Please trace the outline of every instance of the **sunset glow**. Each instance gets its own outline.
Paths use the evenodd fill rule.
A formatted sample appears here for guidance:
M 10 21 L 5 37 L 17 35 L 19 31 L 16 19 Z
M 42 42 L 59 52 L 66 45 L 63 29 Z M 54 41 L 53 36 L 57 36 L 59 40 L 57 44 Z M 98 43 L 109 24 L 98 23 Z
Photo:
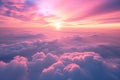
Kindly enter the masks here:
M 62 26 L 61 23 L 57 22 L 55 23 L 54 24 L 54 25 L 56 29 L 56 30 L 60 30 Z
M 120 0 L 0 0 L 0 80 L 120 80 Z
M 13 1 L 9 0 L 2 0 L 1 3 L 1 10 L 0 14 L 1 24 L 0 22 L 1 27 L 8 26 L 14 24 L 19 27 L 25 27 L 24 25 L 29 26 L 31 26 L 31 24 L 37 24 L 37 25 L 33 27 L 46 27 L 46 25 L 50 25 L 52 23 L 50 22 L 55 23 L 55 21 L 60 21 L 64 23 L 65 24 L 61 26 L 64 27 L 73 27 L 75 24 L 75 28 L 79 28 L 81 27 L 88 26 L 88 28 L 103 28 L 105 27 L 100 25 L 111 25 L 112 23 L 112 27 L 106 26 L 109 28 L 115 27 L 116 28 L 120 28 L 119 25 L 120 27 L 120 13 L 119 8 L 120 10 L 119 4 L 119 0 L 99 0 L 101 1 L 95 0 L 90 1 L 86 0 L 82 1 L 83 0 L 71 0 L 67 1 L 61 0 L 34 0 L 36 1 L 30 0 L 23 0 L 21 1 L 17 0 Z M 89 26 L 89 25 L 94 25 L 90 27 Z M 10 1 L 11 3 L 11 4 L 9 3 Z M 5 6 L 7 5 L 8 7 Z M 21 26 L 20 25 L 21 23 Z M 98 27 L 99 26 L 101 27 Z

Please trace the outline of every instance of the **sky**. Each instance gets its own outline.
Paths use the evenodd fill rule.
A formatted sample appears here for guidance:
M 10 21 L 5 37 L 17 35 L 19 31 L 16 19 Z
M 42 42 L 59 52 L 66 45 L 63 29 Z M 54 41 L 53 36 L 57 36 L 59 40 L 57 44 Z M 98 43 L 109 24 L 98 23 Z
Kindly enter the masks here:
M 120 80 L 120 0 L 0 0 L 0 80 Z
M 0 27 L 9 27 L 9 25 L 13 25 L 10 27 L 51 27 L 56 28 L 56 26 L 59 30 L 59 27 L 63 27 L 64 28 L 68 27 L 81 28 L 120 28 L 120 15 L 120 1 L 118 0 L 99 0 L 101 1 L 95 0 L 91 0 L 93 1 L 87 0 L 65 0 L 67 1 L 61 0 L 13 0 L 0 0 Z

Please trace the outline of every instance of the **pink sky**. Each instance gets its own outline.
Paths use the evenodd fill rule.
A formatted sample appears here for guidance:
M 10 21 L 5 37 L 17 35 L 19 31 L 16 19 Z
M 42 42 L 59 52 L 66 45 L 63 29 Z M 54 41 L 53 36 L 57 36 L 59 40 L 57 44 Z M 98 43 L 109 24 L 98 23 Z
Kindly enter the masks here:
M 99 0 L 101 1 L 95 0 L 56 0 L 13 0 L 1 0 L 0 9 L 1 10 L 0 15 L 0 27 L 51 27 L 59 29 L 60 28 L 67 28 L 65 27 L 72 28 L 70 27 L 77 28 L 120 28 L 120 9 L 119 5 L 120 1 L 118 0 Z

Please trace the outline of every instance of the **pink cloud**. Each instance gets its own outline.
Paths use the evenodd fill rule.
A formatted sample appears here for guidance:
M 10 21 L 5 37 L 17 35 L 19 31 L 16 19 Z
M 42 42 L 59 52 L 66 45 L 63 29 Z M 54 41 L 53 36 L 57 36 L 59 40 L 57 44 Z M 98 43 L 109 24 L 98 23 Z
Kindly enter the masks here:
M 64 69 L 66 71 L 70 72 L 70 73 L 74 71 L 74 70 L 79 71 L 80 70 L 80 66 L 76 64 L 71 64 L 67 65 Z
M 34 61 L 39 59 L 40 60 L 44 60 L 44 59 L 46 56 L 43 52 L 39 53 L 38 51 L 36 54 L 32 56 L 32 60 Z
M 17 56 L 10 62 L 10 63 L 14 65 L 20 64 L 26 67 L 27 67 L 27 59 L 23 57 Z
M 1 70 L 0 71 L 0 79 L 5 80 L 12 79 L 10 80 L 15 80 L 15 79 L 19 80 L 23 79 L 21 80 L 26 80 L 27 78 L 27 59 L 23 57 L 17 56 L 13 59 L 13 60 L 8 63 L 6 63 L 0 62 L 0 69 L 3 69 Z M 2 67 L 1 65 L 2 63 Z
M 36 1 L 28 0 L 14 0 L 16 1 L 8 0 L 3 0 L 0 2 L 4 4 L 1 4 L 1 10 L 0 15 L 5 15 L 3 16 L 14 18 L 20 20 L 21 20 L 21 22 L 25 24 L 21 26 L 30 26 L 31 24 L 24 25 L 26 24 L 24 23 L 31 23 L 33 24 L 38 23 L 34 26 L 51 26 L 52 23 L 53 25 L 55 21 L 59 22 L 64 23 L 64 27 L 68 24 L 72 24 L 71 26 L 75 24 L 77 24 L 79 27 L 79 24 L 83 24 L 84 23 L 85 25 L 88 24 L 81 21 L 87 21 L 90 24 L 98 23 L 98 22 L 98 21 L 95 22 L 91 19 L 88 17 L 93 17 L 93 19 L 96 14 L 97 16 L 96 18 L 100 16 L 99 15 L 103 14 L 104 16 L 107 13 L 109 13 L 117 11 L 119 12 L 119 0 L 110 0 L 112 1 L 106 0 L 100 0 L 102 1 L 94 0 L 91 1 L 87 0 L 83 0 L 85 1 L 79 0 L 65 0 L 67 1 L 59 0 L 55 0 L 57 1 L 51 0 L 52 1 L 46 0 L 47 1 L 41 0 L 34 0 Z M 107 21 L 107 23 L 115 22 L 114 23 L 114 24 L 118 23 L 119 20 L 118 19 L 112 18 L 112 20 Z M 106 24 L 106 21 L 103 20 L 106 20 L 106 17 L 102 19 L 96 19 L 99 20 L 104 23 L 99 23 L 100 24 Z M 17 23 L 14 21 L 11 22 L 19 25 L 21 23 Z M 7 24 L 9 20 L 5 22 Z M 75 11 L 70 11 L 73 10 Z M 79 21 L 81 22 L 77 22 L 78 21 Z M 74 22 L 76 23 L 71 23 Z M 11 25 L 13 25 L 12 23 Z M 110 16 L 109 17 L 110 19 Z
M 43 70 L 40 77 L 44 80 L 45 79 L 47 80 L 48 78 L 46 77 L 50 77 L 50 79 L 55 80 L 58 76 L 60 80 L 61 79 L 69 79 L 67 78 L 72 79 L 81 79 L 85 78 L 85 80 L 89 80 L 91 76 L 92 78 L 93 76 L 91 75 L 94 75 L 95 77 L 95 75 L 100 77 L 101 75 L 101 73 L 99 73 L 94 74 L 94 71 L 98 70 L 96 71 L 101 72 L 100 70 L 103 68 L 107 70 L 114 69 L 112 70 L 116 69 L 116 68 L 108 66 L 107 62 L 108 63 L 109 63 L 109 65 L 113 66 L 113 64 L 117 66 L 116 64 L 112 63 L 110 63 L 108 62 L 99 55 L 96 53 L 92 52 L 88 52 L 82 53 L 76 52 L 74 53 L 64 53 L 57 62 L 53 63 L 52 65 L 47 68 L 43 69 Z M 111 73 L 109 74 L 105 73 L 107 72 L 102 72 L 102 74 L 107 75 L 107 76 L 111 75 Z M 81 76 L 81 77 L 78 76 L 82 75 Z M 97 76 L 96 80 L 98 78 Z M 112 76 L 111 78 L 113 78 Z
M 37 53 L 33 55 L 32 60 L 28 61 L 27 58 L 18 56 L 17 55 L 14 59 L 7 63 L 3 62 L 0 62 L 0 78 L 3 80 L 9 79 L 14 80 L 18 79 L 17 80 L 21 79 L 24 80 L 28 79 L 32 80 L 36 79 L 37 80 L 39 79 L 44 80 L 50 80 L 48 79 L 54 80 L 59 79 L 57 80 L 77 79 L 94 80 L 98 79 L 103 79 L 103 77 L 106 79 L 117 79 L 119 78 L 118 74 L 120 70 L 117 68 L 115 68 L 120 66 L 118 65 L 117 65 L 119 61 L 114 63 L 102 58 L 98 53 L 90 52 L 81 52 L 65 53 L 63 54 L 59 57 L 53 54 L 45 54 L 42 52 L 37 52 Z M 98 73 L 95 72 L 97 71 Z M 110 67 L 111 66 L 113 67 Z M 7 75 L 4 75 L 5 74 Z M 112 75 L 114 76 L 111 76 Z M 8 77 L 5 77 L 6 76 Z

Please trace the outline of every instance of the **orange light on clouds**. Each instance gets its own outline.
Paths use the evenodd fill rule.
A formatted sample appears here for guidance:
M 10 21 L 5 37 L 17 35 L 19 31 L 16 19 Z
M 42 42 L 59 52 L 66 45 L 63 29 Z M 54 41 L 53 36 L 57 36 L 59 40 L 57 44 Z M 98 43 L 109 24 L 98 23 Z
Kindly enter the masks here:
M 62 26 L 62 28 L 120 28 L 120 11 L 115 9 L 117 9 L 117 7 L 109 10 L 109 7 L 103 8 L 102 5 L 107 4 L 105 5 L 109 5 L 107 0 L 102 0 L 100 1 L 96 0 L 90 1 L 86 0 L 82 2 L 81 0 L 75 0 L 77 1 L 69 0 L 64 1 L 62 0 L 55 0 L 57 1 L 52 0 L 48 0 L 44 1 L 44 0 L 31 1 L 31 3 L 32 5 L 25 3 L 24 0 L 23 0 L 21 4 L 21 1 L 18 5 L 15 1 L 14 7 L 15 5 L 18 10 L 11 10 L 3 5 L 3 7 L 0 13 L 0 27 L 8 26 L 13 27 L 13 26 L 16 27 L 54 27 L 57 29 L 55 30 L 60 30 Z M 12 7 L 10 4 L 9 7 Z M 65 5 L 62 4 L 65 3 Z M 108 13 L 107 11 L 108 9 Z

